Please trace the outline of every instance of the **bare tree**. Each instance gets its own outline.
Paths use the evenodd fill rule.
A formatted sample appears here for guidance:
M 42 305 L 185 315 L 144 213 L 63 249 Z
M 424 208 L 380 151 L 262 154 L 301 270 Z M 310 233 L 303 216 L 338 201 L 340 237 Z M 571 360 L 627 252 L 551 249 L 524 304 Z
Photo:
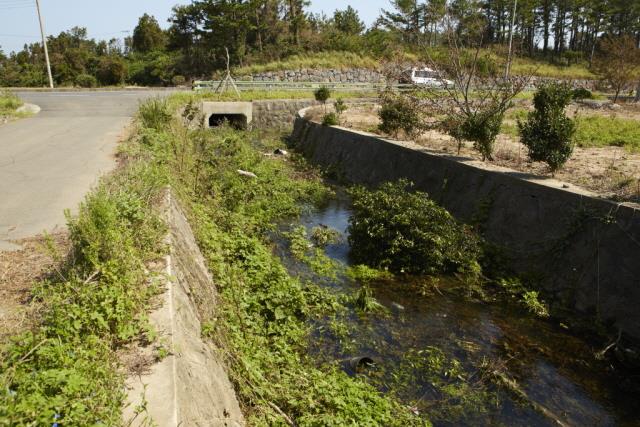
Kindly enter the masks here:
M 531 76 L 516 76 L 504 77 L 504 68 L 499 59 L 483 47 L 483 37 L 480 32 L 477 37 L 468 38 L 467 47 L 457 35 L 449 20 L 446 33 L 448 43 L 447 56 L 439 61 L 429 56 L 430 67 L 437 71 L 440 84 L 438 88 L 430 88 L 424 89 L 426 101 L 434 116 L 444 118 L 436 121 L 432 125 L 455 138 L 460 148 L 462 140 L 473 141 L 475 149 L 480 152 L 484 160 L 493 160 L 493 149 L 496 138 L 500 131 L 505 112 L 512 106 L 512 101 L 526 87 L 530 80 Z
M 599 45 L 599 51 L 594 62 L 594 68 L 597 74 L 612 86 L 613 90 L 615 91 L 614 102 L 617 102 L 620 92 L 631 85 L 637 78 L 640 67 L 640 49 L 638 49 L 634 38 L 630 36 L 626 35 L 625 36 L 615 37 L 608 36 L 601 41 Z

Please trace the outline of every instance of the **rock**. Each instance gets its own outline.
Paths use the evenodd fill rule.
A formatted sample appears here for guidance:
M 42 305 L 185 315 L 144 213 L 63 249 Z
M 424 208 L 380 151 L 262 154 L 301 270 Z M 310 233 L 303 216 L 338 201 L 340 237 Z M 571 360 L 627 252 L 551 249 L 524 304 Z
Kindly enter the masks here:
M 251 178 L 256 179 L 257 177 L 257 175 L 251 172 L 241 170 L 237 170 L 237 173 L 240 175 Z
M 401 311 L 405 310 L 405 307 L 400 304 L 396 303 L 397 302 L 392 302 L 391 305 L 393 308 L 399 311 Z

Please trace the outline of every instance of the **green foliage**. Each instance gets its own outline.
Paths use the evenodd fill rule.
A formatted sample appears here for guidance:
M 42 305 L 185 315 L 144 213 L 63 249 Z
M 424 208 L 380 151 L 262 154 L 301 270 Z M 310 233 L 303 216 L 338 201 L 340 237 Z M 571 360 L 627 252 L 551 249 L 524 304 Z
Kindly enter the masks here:
M 346 272 L 347 276 L 352 280 L 357 282 L 364 283 L 364 284 L 379 280 L 392 279 L 393 275 L 385 270 L 381 270 L 373 268 L 363 264 L 358 264 L 349 267 Z
M 331 50 L 320 52 L 315 52 L 309 51 L 302 53 L 289 56 L 281 60 L 276 61 L 272 61 L 239 67 L 234 69 L 234 74 L 240 76 L 277 71 L 289 70 L 312 69 L 318 70 L 329 69 L 347 69 L 351 68 L 372 69 L 376 69 L 379 65 L 379 61 L 371 57 L 357 53 Z
M 335 112 L 337 116 L 338 122 L 339 122 L 343 113 L 347 111 L 348 108 L 346 104 L 343 100 L 342 98 L 338 98 L 334 103 L 334 106 Z
M 381 110 L 378 112 L 381 122 L 379 126 L 379 130 L 385 133 L 394 135 L 396 138 L 401 130 L 409 137 L 415 137 L 423 127 L 423 122 L 420 115 L 420 110 L 417 104 L 417 100 L 405 95 L 394 93 L 390 91 L 385 91 L 380 96 Z
M 367 284 L 363 284 L 358 290 L 353 299 L 354 304 L 357 310 L 362 313 L 383 312 L 387 309 L 377 301 L 373 296 L 371 289 Z
M 466 417 L 470 414 L 477 414 L 489 411 L 490 407 L 499 404 L 498 396 L 493 392 L 481 381 L 473 381 L 472 376 L 467 373 L 459 360 L 453 357 L 449 358 L 440 348 L 430 346 L 422 350 L 411 350 L 404 354 L 388 387 L 399 396 L 411 396 L 415 394 L 414 390 L 407 389 L 410 383 L 412 388 L 418 386 L 425 387 L 437 397 L 432 400 L 426 399 L 415 402 L 419 409 L 428 413 L 431 418 L 445 424 L 453 420 L 465 424 Z
M 339 125 L 339 119 L 336 113 L 332 112 L 329 112 L 323 116 L 322 123 L 325 126 L 335 126 Z
M 18 96 L 10 92 L 6 91 L 0 91 L 0 115 L 10 115 L 14 114 L 17 109 L 24 104 L 23 103 Z
M 136 52 L 146 53 L 152 51 L 162 49 L 166 42 L 166 38 L 155 17 L 149 15 L 145 13 L 139 20 L 137 26 L 134 28 L 132 40 L 132 49 Z
M 184 76 L 180 75 L 176 75 L 172 77 L 171 81 L 174 86 L 184 86 L 186 82 L 186 78 Z
M 309 319 L 336 312 L 339 303 L 316 285 L 291 277 L 278 257 L 274 256 L 267 234 L 274 231 L 277 222 L 297 217 L 303 206 L 320 202 L 331 192 L 320 181 L 317 172 L 307 169 L 300 160 L 288 161 L 262 155 L 278 146 L 271 138 L 255 138 L 254 134 L 230 130 L 224 127 L 211 131 L 181 129 L 176 125 L 160 133 L 151 133 L 150 141 L 139 148 L 153 154 L 153 161 L 163 164 L 172 174 L 172 185 L 187 209 L 198 240 L 220 294 L 215 318 L 203 318 L 203 331 L 225 348 L 230 376 L 238 393 L 250 425 L 281 425 L 285 423 L 282 412 L 300 426 L 325 425 L 425 425 L 391 396 L 384 396 L 360 378 L 351 378 L 331 365 L 318 365 L 305 354 L 311 330 Z M 318 248 L 311 243 L 304 227 L 295 227 L 287 235 L 292 253 L 304 261 L 316 258 Z M 250 179 L 237 174 L 238 169 L 253 171 L 258 178 Z M 323 232 L 319 244 L 328 242 L 327 234 Z M 184 142 L 174 146 L 176 139 Z
M 326 103 L 329 98 L 330 98 L 331 94 L 330 90 L 325 86 L 321 86 L 321 87 L 315 90 L 314 93 L 314 97 L 316 101 L 320 102 L 324 105 L 326 110 Z
M 543 317 L 548 317 L 549 315 L 548 310 L 544 303 L 540 301 L 539 297 L 539 293 L 536 291 L 526 291 L 522 296 L 522 300 L 524 304 L 528 309 L 532 313 L 538 316 Z
M 323 248 L 328 245 L 338 243 L 340 239 L 340 233 L 336 230 L 332 228 L 325 226 L 322 225 L 314 227 L 311 231 L 311 240 L 313 241 L 314 245 L 320 248 Z
M 118 371 L 115 353 L 122 345 L 145 334 L 149 330 L 144 314 L 151 296 L 158 291 L 144 264 L 162 255 L 161 241 L 165 231 L 165 226 L 150 203 L 158 194 L 166 181 L 158 170 L 135 164 L 131 164 L 101 183 L 81 204 L 77 217 L 68 218 L 73 253 L 55 276 L 36 285 L 33 297 L 42 303 L 39 327 L 13 338 L 2 350 L 0 360 L 0 418 L 10 425 L 112 425 L 121 424 L 121 411 L 125 396 L 122 374 Z
M 386 183 L 373 192 L 360 187 L 355 187 L 350 190 L 353 201 L 353 212 L 349 222 L 349 240 L 351 247 L 351 255 L 354 261 L 376 268 L 385 269 L 398 273 L 422 274 L 457 273 L 476 277 L 479 273 L 478 258 L 480 254 L 480 239 L 467 227 L 460 224 L 444 209 L 440 207 L 424 193 L 411 191 L 411 186 L 406 180 L 393 183 Z
M 464 117 L 459 123 L 459 128 L 450 133 L 452 136 L 459 135 L 464 139 L 474 142 L 474 148 L 481 153 L 483 160 L 492 160 L 495 141 L 501 129 L 504 116 L 504 111 L 496 110 L 489 108 L 477 111 Z
M 575 100 L 593 99 L 595 97 L 594 96 L 590 90 L 580 87 L 582 88 L 577 88 L 572 91 L 572 98 Z
M 574 145 L 573 139 L 575 132 L 575 122 L 565 115 L 565 108 L 572 99 L 572 90 L 566 85 L 554 83 L 539 88 L 534 97 L 534 103 L 535 111 L 529 113 L 526 122 L 519 121 L 518 125 L 522 142 L 528 149 L 530 158 L 535 161 L 543 161 L 548 164 L 552 174 L 565 164 L 572 154 Z
M 172 118 L 172 111 L 168 102 L 165 98 L 156 97 L 148 100 L 140 104 L 137 116 L 144 128 L 159 131 L 165 129 L 169 124 Z
M 521 279 L 514 277 L 510 277 L 508 278 L 502 278 L 497 281 L 498 285 L 509 295 L 518 299 L 520 303 L 531 313 L 537 316 L 545 318 L 549 316 L 549 310 L 545 302 L 540 299 L 539 292 L 531 290 L 523 283 Z
M 96 87 L 98 84 L 97 78 L 92 75 L 88 74 L 79 74 L 75 79 L 75 85 L 82 88 L 92 88 Z
M 335 10 L 333 18 L 334 24 L 337 30 L 346 35 L 357 35 L 363 32 L 365 28 L 364 23 L 360 19 L 357 11 L 349 5 L 345 10 Z
M 110 86 L 111 85 L 120 85 L 124 83 L 128 73 L 128 68 L 126 62 L 121 58 L 117 56 L 108 56 L 100 59 L 96 73 L 96 76 L 102 85 Z
M 323 248 L 329 241 L 324 239 L 330 237 L 326 235 L 315 235 L 316 239 L 320 239 L 320 244 L 313 245 L 308 237 L 307 232 L 304 226 L 299 226 L 284 235 L 289 239 L 291 252 L 294 258 L 305 263 L 310 267 L 312 271 L 322 277 L 327 277 L 335 280 L 339 267 L 338 263 L 324 254 Z
M 624 146 L 631 150 L 640 150 L 640 121 L 632 119 L 628 119 L 616 117 L 608 117 L 597 115 L 591 115 L 589 116 L 581 116 L 576 119 L 576 127 L 575 142 L 581 147 Z

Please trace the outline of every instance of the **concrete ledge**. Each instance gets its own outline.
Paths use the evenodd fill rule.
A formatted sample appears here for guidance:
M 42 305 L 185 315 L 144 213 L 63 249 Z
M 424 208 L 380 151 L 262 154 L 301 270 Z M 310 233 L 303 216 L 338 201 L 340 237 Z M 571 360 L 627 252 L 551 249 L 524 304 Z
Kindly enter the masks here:
M 340 177 L 354 183 L 375 184 L 405 178 L 413 181 L 418 189 L 425 191 L 460 220 L 478 224 L 487 240 L 505 249 L 514 269 L 530 277 L 565 306 L 610 322 L 630 337 L 640 341 L 640 250 L 640 210 L 636 207 L 612 202 L 598 198 L 593 194 L 573 187 L 571 191 L 562 188 L 562 183 L 544 179 L 528 180 L 524 174 L 507 169 L 493 170 L 471 161 L 428 152 L 416 145 L 384 139 L 378 136 L 337 127 L 327 127 L 304 119 L 305 110 L 301 110 L 296 119 L 292 139 L 299 149 L 313 162 L 332 171 Z
M 212 426 L 237 427 L 245 424 L 234 390 L 211 344 L 204 342 L 201 337 L 200 308 L 214 311 L 216 302 L 216 290 L 187 220 L 179 205 L 168 192 L 166 203 L 167 221 L 171 229 L 167 241 L 171 250 L 166 260 L 167 274 L 169 278 L 161 306 L 150 315 L 150 319 L 160 336 L 158 342 L 168 349 L 169 355 L 151 367 L 148 373 L 128 379 L 127 384 L 130 405 L 124 410 L 124 421 L 134 420 L 131 426 L 142 426 L 153 425 L 162 427 L 193 426 Z M 140 405 L 144 399 L 146 409 L 136 416 L 136 406 Z

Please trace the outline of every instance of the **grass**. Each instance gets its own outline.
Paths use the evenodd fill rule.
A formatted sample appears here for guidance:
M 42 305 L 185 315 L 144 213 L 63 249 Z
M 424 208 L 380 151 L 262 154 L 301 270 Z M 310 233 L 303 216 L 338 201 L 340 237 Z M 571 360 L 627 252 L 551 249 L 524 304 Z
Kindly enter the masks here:
M 519 57 L 514 59 L 512 66 L 512 72 L 515 74 L 524 75 L 531 74 L 535 76 L 566 79 L 571 79 L 590 80 L 597 79 L 597 76 L 590 71 L 585 65 L 581 64 L 566 66 L 562 66 L 550 64 L 548 62 L 526 58 Z
M 577 121 L 576 140 L 578 146 L 583 147 L 597 147 L 614 146 L 625 147 L 633 151 L 640 150 L 640 121 L 637 120 L 613 117 L 606 117 L 594 115 L 588 116 L 579 116 Z
M 12 338 L 0 351 L 0 425 L 120 425 L 122 407 L 125 399 L 124 382 L 115 354 L 124 344 L 153 335 L 145 316 L 151 296 L 158 292 L 158 286 L 146 269 L 147 263 L 160 257 L 163 251 L 161 242 L 166 229 L 153 207 L 165 182 L 159 170 L 139 163 L 131 163 L 101 182 L 99 186 L 86 197 L 75 217 L 67 215 L 72 247 L 70 254 L 58 254 L 52 246 L 51 254 L 57 261 L 57 267 L 50 277 L 35 285 L 32 297 L 43 306 L 38 312 L 39 326 Z
M 220 95 L 214 93 L 210 91 L 201 91 L 193 93 L 186 92 L 178 95 L 177 100 L 181 101 L 188 100 L 235 101 L 253 101 L 283 99 L 314 99 L 313 90 L 257 90 L 241 91 L 239 99 L 234 92 L 226 92 Z M 332 91 L 332 97 L 340 97 L 346 99 L 350 98 L 377 97 L 378 93 L 374 91 L 368 90 L 357 91 L 351 90 Z
M 308 69 L 316 70 L 333 69 L 338 69 L 342 70 L 346 69 L 359 68 L 375 70 L 380 67 L 380 61 L 368 56 L 361 55 L 356 53 L 340 51 L 330 51 L 326 52 L 311 53 L 302 55 L 294 55 L 280 61 L 276 61 L 263 64 L 256 64 L 237 68 L 233 70 L 234 75 L 241 76 L 278 71 Z
M 584 148 L 615 146 L 620 147 L 625 147 L 633 151 L 640 150 L 640 121 L 638 120 L 614 117 L 607 117 L 599 115 L 587 115 L 585 116 L 578 116 L 576 120 L 576 129 L 575 140 L 577 145 Z M 501 133 L 517 139 L 519 136 L 517 124 L 517 119 L 526 120 L 527 114 L 527 110 L 520 108 L 516 108 L 508 111 L 502 124 Z
M 6 91 L 0 91 L 0 117 L 5 116 L 14 117 L 19 115 L 16 110 L 24 104 L 17 96 L 10 92 Z

